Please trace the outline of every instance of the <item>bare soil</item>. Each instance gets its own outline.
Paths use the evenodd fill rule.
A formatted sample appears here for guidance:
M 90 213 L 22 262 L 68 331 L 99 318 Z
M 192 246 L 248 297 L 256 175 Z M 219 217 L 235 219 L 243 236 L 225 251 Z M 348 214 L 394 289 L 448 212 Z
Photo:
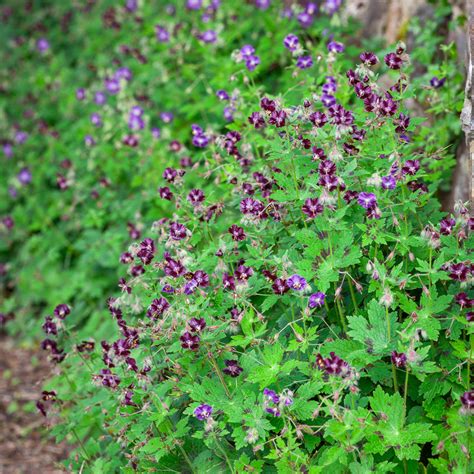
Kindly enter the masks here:
M 58 464 L 67 456 L 67 448 L 65 444 L 56 445 L 54 441 L 47 438 L 45 426 L 46 420 L 36 409 L 34 405 L 40 396 L 42 383 L 48 378 L 52 368 L 42 351 L 22 348 L 17 347 L 12 339 L 0 335 L 0 474 L 56 474 L 68 472 Z

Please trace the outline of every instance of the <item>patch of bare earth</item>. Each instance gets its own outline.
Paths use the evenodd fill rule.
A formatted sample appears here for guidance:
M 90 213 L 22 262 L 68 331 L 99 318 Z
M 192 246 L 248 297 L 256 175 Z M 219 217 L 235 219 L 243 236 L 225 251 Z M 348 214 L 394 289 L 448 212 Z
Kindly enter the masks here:
M 47 439 L 45 429 L 45 418 L 35 409 L 31 411 L 34 404 L 41 394 L 41 385 L 49 375 L 51 371 L 51 367 L 42 353 L 37 351 L 18 348 L 11 338 L 0 336 L 0 474 L 57 474 L 67 472 L 58 463 L 67 456 L 67 447 L 62 444 L 57 445 L 51 440 Z

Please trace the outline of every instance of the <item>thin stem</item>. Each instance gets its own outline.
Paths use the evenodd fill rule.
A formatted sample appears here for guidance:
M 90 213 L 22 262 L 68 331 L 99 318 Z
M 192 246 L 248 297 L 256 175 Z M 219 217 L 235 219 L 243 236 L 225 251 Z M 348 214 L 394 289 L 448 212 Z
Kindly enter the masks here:
M 396 370 L 395 366 L 392 361 L 392 375 L 394 386 L 395 391 L 398 392 L 399 392 L 398 384 L 397 379 Z
M 350 277 L 348 280 L 350 292 L 351 297 L 355 313 L 358 309 L 358 306 L 355 294 L 354 288 Z
M 385 309 L 385 313 L 387 328 L 387 339 L 390 344 L 391 338 L 391 325 L 390 318 L 388 310 L 388 306 L 386 306 Z
M 232 397 L 230 392 L 226 384 L 223 376 L 211 352 L 209 350 L 208 352 L 209 358 L 220 381 L 229 399 L 233 398 Z
M 232 474 L 234 473 L 234 471 L 231 463 L 225 451 L 220 444 L 215 433 L 216 432 L 213 432 L 214 438 L 215 441 L 219 451 L 221 452 L 224 457 L 227 464 Z
M 407 404 L 408 386 L 409 372 L 409 368 L 407 367 L 406 369 L 404 387 L 404 405 L 403 417 L 404 423 L 405 421 L 407 408 Z

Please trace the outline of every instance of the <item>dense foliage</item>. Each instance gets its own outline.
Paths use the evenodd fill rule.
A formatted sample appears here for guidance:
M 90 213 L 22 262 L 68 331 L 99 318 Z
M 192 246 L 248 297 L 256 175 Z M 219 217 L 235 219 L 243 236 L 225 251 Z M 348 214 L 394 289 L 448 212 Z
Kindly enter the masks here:
M 358 41 L 356 24 L 342 15 L 339 0 L 286 8 L 279 1 L 225 2 L 190 0 L 159 8 L 146 2 L 90 2 L 83 9 L 59 4 L 31 11 L 27 22 L 23 12 L 4 9 L 5 62 L 3 144 L 6 173 L 2 180 L 2 279 L 5 298 L 2 319 L 14 332 L 35 338 L 35 325 L 47 334 L 41 345 L 57 364 L 58 374 L 46 387 L 37 406 L 46 417 L 61 417 L 52 430 L 57 440 L 68 438 L 77 448 L 68 462 L 74 472 L 345 472 L 472 472 L 469 450 L 474 396 L 471 384 L 472 341 L 472 221 L 465 205 L 459 202 L 453 215 L 442 214 L 436 193 L 448 184 L 458 135 L 462 85 L 454 45 L 441 45 L 436 33 L 442 23 L 452 25 L 449 8 L 441 1 L 431 22 L 412 24 L 413 44 L 386 48 L 377 41 Z

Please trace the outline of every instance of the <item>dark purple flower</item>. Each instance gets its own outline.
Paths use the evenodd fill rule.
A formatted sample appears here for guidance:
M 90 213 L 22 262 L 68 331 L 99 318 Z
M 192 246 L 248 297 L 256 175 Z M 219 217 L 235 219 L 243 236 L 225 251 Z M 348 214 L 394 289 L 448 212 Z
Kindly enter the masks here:
M 190 295 L 194 293 L 194 292 L 198 286 L 198 284 L 194 279 L 190 279 L 185 285 L 183 290 L 186 295 Z
M 323 127 L 328 121 L 327 115 L 321 112 L 317 111 L 309 115 L 309 120 L 317 127 Z
M 384 58 L 384 60 L 387 66 L 391 69 L 396 70 L 400 69 L 403 63 L 403 61 L 401 57 L 395 53 L 391 53 L 387 54 Z
M 420 168 L 420 164 L 419 160 L 407 160 L 402 167 L 402 173 L 406 175 L 410 175 L 412 176 L 416 174 L 419 170 Z
M 265 123 L 264 119 L 260 113 L 258 112 L 253 112 L 248 118 L 249 123 L 255 127 L 256 129 L 261 128 L 265 125 Z
M 395 189 L 396 185 L 396 182 L 395 178 L 391 175 L 386 175 L 388 176 L 383 176 L 381 179 L 381 185 L 383 189 Z
M 244 229 L 234 224 L 230 227 L 229 227 L 228 231 L 231 235 L 233 240 L 236 241 L 241 241 L 245 239 L 246 235 Z
M 189 193 L 187 197 L 187 200 L 194 206 L 196 206 L 200 204 L 204 201 L 205 197 L 205 196 L 202 190 L 198 189 L 192 189 Z
M 467 294 L 465 292 L 461 292 L 461 293 L 456 294 L 455 299 L 456 303 L 462 307 L 460 308 L 470 308 L 474 306 L 474 299 L 469 298 Z
M 361 61 L 367 66 L 372 66 L 378 63 L 379 60 L 375 54 L 371 52 L 364 52 L 359 55 Z
M 158 189 L 160 197 L 163 199 L 170 200 L 173 198 L 173 194 L 169 187 L 161 187 Z
M 234 275 L 238 280 L 242 282 L 246 282 L 253 274 L 254 272 L 252 268 L 244 265 L 239 265 L 235 270 Z
M 198 318 L 193 318 L 188 321 L 188 325 L 190 329 L 191 332 L 201 332 L 205 329 L 206 325 L 204 318 L 196 319 Z
M 316 217 L 323 212 L 324 208 L 322 204 L 320 203 L 318 198 L 307 198 L 302 208 L 303 213 L 306 215 L 310 218 L 314 218 Z
M 146 315 L 150 318 L 156 318 L 163 315 L 170 306 L 169 302 L 163 297 L 159 297 L 161 298 L 155 299 L 153 300 L 150 305 L 147 311 Z
M 174 240 L 178 241 L 183 239 L 186 238 L 187 234 L 187 230 L 185 226 L 184 225 L 177 222 L 172 222 L 170 225 L 170 237 Z
M 183 333 L 183 334 L 180 338 L 182 348 L 191 350 L 196 351 L 199 347 L 200 338 L 198 335 L 194 335 L 187 331 Z
M 361 192 L 358 196 L 358 202 L 363 208 L 368 209 L 374 208 L 377 204 L 376 197 L 373 193 Z
M 109 369 L 102 369 L 100 372 L 99 376 L 95 376 L 100 380 L 101 380 L 103 386 L 108 387 L 113 389 L 117 387 L 120 383 L 120 378 L 112 373 Z
M 50 316 L 45 317 L 45 322 L 42 326 L 43 331 L 47 334 L 50 334 L 57 335 L 57 326 L 56 324 Z
M 263 10 L 264 10 L 268 9 L 271 3 L 271 0 L 254 0 L 255 5 L 258 9 Z
M 176 278 L 183 275 L 186 271 L 184 266 L 178 261 L 168 257 L 165 264 L 164 271 L 167 276 L 172 276 L 170 277 Z
M 224 373 L 232 377 L 237 377 L 242 373 L 243 369 L 243 368 L 239 366 L 238 361 L 234 360 L 225 360 L 224 362 L 226 366 L 223 370 Z
M 216 92 L 216 96 L 217 96 L 219 100 L 224 101 L 226 101 L 230 99 L 230 97 L 226 91 L 221 89 Z
M 472 389 L 471 391 L 467 391 L 462 394 L 460 398 L 460 400 L 464 409 L 470 411 L 468 412 L 472 412 L 474 409 L 474 392 Z
M 459 281 L 466 281 L 468 276 L 471 272 L 469 268 L 465 263 L 461 262 L 456 264 L 452 264 L 449 266 L 450 278 Z
M 194 414 L 196 418 L 202 421 L 207 419 L 211 417 L 213 410 L 213 409 L 210 405 L 206 404 L 201 404 L 194 410 Z
M 231 290 L 235 290 L 235 278 L 227 273 L 224 273 L 223 278 L 223 285 L 224 289 Z
M 317 292 L 315 293 L 310 295 L 308 303 L 309 308 L 313 309 L 314 308 L 318 308 L 323 306 L 325 301 L 325 294 L 321 292 Z
M 54 310 L 54 315 L 60 319 L 64 320 L 63 319 L 70 314 L 70 309 L 68 305 L 64 304 L 59 304 Z
M 305 279 L 299 275 L 295 274 L 290 277 L 289 277 L 287 281 L 287 285 L 291 288 L 297 291 L 303 291 L 307 287 L 307 283 Z
M 334 354 L 336 353 L 331 352 L 329 357 L 323 359 L 319 353 L 316 357 L 316 361 L 319 367 L 323 370 L 328 374 L 335 375 L 343 377 L 347 376 L 350 372 L 350 367 L 348 363 L 339 357 Z
M 286 122 L 287 115 L 285 111 L 283 110 L 274 110 L 270 115 L 269 119 L 269 123 L 274 125 L 279 128 L 285 126 Z
M 395 366 L 399 368 L 403 368 L 406 367 L 407 359 L 407 357 L 405 353 L 399 353 L 395 351 L 394 350 L 391 354 L 391 358 L 392 362 Z
M 455 219 L 451 218 L 446 218 L 440 221 L 440 233 L 444 235 L 450 235 L 456 223 Z
M 435 88 L 441 88 L 444 84 L 446 80 L 446 78 L 445 77 L 440 79 L 438 77 L 434 76 L 430 81 L 430 85 Z
M 123 79 L 128 82 L 132 79 L 132 74 L 129 68 L 125 67 L 121 67 L 116 70 L 116 71 L 114 76 L 116 80 L 121 81 L 119 80 Z

